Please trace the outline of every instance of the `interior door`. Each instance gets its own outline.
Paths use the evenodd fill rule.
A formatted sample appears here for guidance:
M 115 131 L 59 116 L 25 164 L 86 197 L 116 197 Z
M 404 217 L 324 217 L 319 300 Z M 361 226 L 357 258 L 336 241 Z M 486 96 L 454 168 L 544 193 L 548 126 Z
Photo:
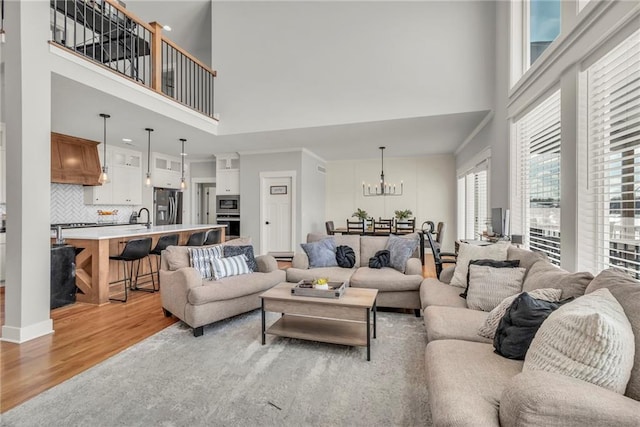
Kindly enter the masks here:
M 292 224 L 292 177 L 272 177 L 263 179 L 262 193 L 263 203 L 262 246 L 265 253 L 272 252 L 292 252 L 292 237 L 293 233 Z

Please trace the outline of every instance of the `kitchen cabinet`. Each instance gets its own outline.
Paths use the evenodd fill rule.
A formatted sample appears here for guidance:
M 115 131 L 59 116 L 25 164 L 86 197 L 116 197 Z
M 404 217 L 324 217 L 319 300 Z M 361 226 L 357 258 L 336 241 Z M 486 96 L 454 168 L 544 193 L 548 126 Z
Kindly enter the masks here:
M 216 195 L 240 195 L 240 182 L 239 155 L 236 153 L 222 153 L 216 155 Z
M 107 152 L 106 163 L 108 170 L 109 181 L 99 186 L 85 187 L 84 192 L 84 200 L 85 204 L 94 205 L 142 205 L 142 154 L 136 151 L 115 147 L 107 147 Z M 102 164 L 102 158 L 100 160 Z
M 223 170 L 217 172 L 216 184 L 216 195 L 240 195 L 240 189 L 239 180 L 240 173 L 239 169 L 232 169 L 230 170 Z
M 152 185 L 155 187 L 179 189 L 182 175 L 182 164 L 180 158 L 170 156 L 160 153 L 152 153 L 152 168 L 151 172 L 152 178 Z
M 51 182 L 71 184 L 94 185 L 98 185 L 101 167 L 97 148 L 98 142 L 52 132 L 51 135 Z

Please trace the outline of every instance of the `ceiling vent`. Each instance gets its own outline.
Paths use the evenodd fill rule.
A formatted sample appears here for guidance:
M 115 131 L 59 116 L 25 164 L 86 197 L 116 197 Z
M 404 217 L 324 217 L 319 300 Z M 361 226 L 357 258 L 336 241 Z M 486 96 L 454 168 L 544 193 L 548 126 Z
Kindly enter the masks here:
M 318 165 L 317 167 L 317 171 L 323 174 L 326 174 L 326 168 L 324 166 Z

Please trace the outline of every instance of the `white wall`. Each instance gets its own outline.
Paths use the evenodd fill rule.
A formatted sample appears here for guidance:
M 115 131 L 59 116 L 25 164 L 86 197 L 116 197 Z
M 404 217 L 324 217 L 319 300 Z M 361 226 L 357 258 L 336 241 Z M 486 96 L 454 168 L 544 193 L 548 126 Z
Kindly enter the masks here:
M 215 159 L 211 161 L 193 161 L 189 162 L 189 170 L 191 178 L 216 178 L 216 164 Z
M 380 160 L 335 161 L 327 163 L 327 202 L 326 219 L 334 221 L 336 227 L 346 226 L 346 221 L 357 208 L 365 209 L 374 218 L 392 218 L 395 210 L 411 209 L 416 219 L 417 228 L 427 219 L 435 222 L 444 221 L 446 228 L 443 243 L 444 250 L 452 250 L 455 237 L 455 207 L 456 193 L 455 162 L 453 154 L 413 158 L 385 158 L 385 179 L 389 182 L 399 184 L 404 180 L 404 192 L 403 196 L 367 197 L 362 196 L 362 182 L 376 183 L 379 179 L 381 165 Z
M 325 194 L 326 178 L 326 172 L 319 171 L 319 168 L 326 170 L 326 162 L 307 151 L 303 151 L 301 157 L 301 168 L 302 174 L 300 196 L 302 209 L 300 217 L 301 219 L 301 238 L 305 241 L 307 233 L 321 231 L 325 231 L 325 208 L 326 198 Z
M 216 109 L 221 115 L 220 134 L 362 122 L 486 110 L 491 109 L 493 89 L 494 2 L 461 1 L 397 2 L 256 2 L 216 1 L 213 5 L 213 62 L 219 71 L 216 85 Z
M 494 96 L 495 102 L 493 108 L 494 116 L 487 124 L 456 156 L 456 169 L 466 164 L 475 156 L 486 148 L 491 148 L 490 193 L 490 207 L 498 207 L 507 208 L 509 204 L 509 126 L 507 120 L 507 108 L 509 85 L 509 2 L 496 2 L 496 24 L 494 37 L 495 43 L 495 91 Z
M 296 170 L 297 204 L 296 227 L 294 231 L 296 246 L 300 243 L 301 227 L 302 198 L 299 191 L 302 187 L 301 154 L 300 150 L 290 152 L 249 154 L 240 154 L 240 183 L 241 205 L 241 235 L 251 237 L 255 251 L 260 251 L 260 172 Z

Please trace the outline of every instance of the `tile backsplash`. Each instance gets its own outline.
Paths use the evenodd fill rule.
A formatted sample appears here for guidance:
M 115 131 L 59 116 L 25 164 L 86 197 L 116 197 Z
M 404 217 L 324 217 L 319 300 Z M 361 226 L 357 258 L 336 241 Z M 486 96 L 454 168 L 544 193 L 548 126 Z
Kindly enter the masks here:
M 117 222 L 128 222 L 130 215 L 134 210 L 137 211 L 143 206 L 91 205 L 84 205 L 84 190 L 82 185 L 51 183 L 51 223 L 90 222 L 99 222 L 97 210 L 118 210 L 117 218 Z

